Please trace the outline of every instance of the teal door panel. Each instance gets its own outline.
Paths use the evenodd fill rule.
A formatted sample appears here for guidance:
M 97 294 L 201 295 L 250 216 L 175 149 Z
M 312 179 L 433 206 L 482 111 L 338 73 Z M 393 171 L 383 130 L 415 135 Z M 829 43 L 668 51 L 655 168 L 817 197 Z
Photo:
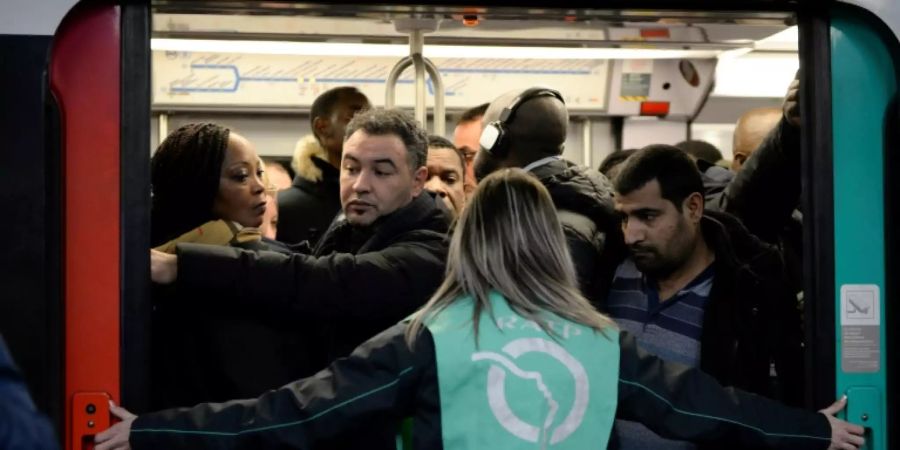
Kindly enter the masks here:
M 890 293 L 885 291 L 885 240 L 884 127 L 889 103 L 897 92 L 897 78 L 892 56 L 881 34 L 852 10 L 840 8 L 834 10 L 831 26 L 831 48 L 834 184 L 834 230 L 836 333 L 836 397 L 847 393 L 849 401 L 845 419 L 867 427 L 867 450 L 887 450 L 886 361 L 884 307 Z

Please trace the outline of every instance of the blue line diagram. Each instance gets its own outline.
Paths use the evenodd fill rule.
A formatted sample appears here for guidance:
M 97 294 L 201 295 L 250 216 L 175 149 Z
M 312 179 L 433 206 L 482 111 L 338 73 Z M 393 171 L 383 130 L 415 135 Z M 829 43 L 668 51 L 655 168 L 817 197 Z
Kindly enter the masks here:
M 232 85 L 227 87 L 214 87 L 174 86 L 170 88 L 171 92 L 180 93 L 205 92 L 214 92 L 227 93 L 236 92 L 242 83 L 251 82 L 276 82 L 297 83 L 299 78 L 288 77 L 242 76 L 237 66 L 232 64 L 196 64 L 191 64 L 191 68 L 195 70 L 226 70 L 232 73 L 234 81 Z M 382 84 L 386 83 L 386 79 L 373 78 L 310 78 L 303 78 L 304 83 L 313 81 L 323 83 L 352 84 Z M 429 95 L 434 95 L 434 88 L 430 77 L 426 82 Z M 401 79 L 397 84 L 412 84 L 415 80 Z M 445 96 L 453 96 L 454 92 L 445 92 Z
M 343 84 L 385 84 L 387 80 L 383 78 L 353 77 L 303 77 L 265 76 L 243 76 L 236 64 L 219 64 L 191 63 L 190 68 L 194 71 L 226 71 L 234 81 L 229 85 L 218 87 L 207 87 L 170 85 L 170 93 L 232 93 L 238 91 L 242 83 L 260 82 L 273 83 L 290 83 L 309 82 Z M 505 69 L 483 68 L 442 68 L 438 70 L 443 74 L 461 73 L 484 74 L 516 74 L 539 75 L 589 75 L 592 71 L 581 69 L 572 70 L 546 69 Z M 434 89 L 431 79 L 427 77 L 426 82 L 429 95 L 434 95 Z M 400 79 L 397 84 L 413 84 L 414 80 L 408 79 Z M 445 90 L 445 96 L 454 96 L 455 92 Z

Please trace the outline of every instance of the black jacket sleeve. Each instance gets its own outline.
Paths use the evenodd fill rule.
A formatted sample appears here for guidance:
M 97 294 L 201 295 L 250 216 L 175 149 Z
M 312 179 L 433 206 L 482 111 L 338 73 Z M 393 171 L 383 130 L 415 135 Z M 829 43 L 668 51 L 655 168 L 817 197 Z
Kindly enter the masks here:
M 830 426 L 825 415 L 787 407 L 765 398 L 731 388 L 723 388 L 711 377 L 698 369 L 664 361 L 640 349 L 632 336 L 623 332 L 620 341 L 621 348 L 620 371 L 617 418 L 640 422 L 661 436 L 673 439 L 703 442 L 740 443 L 743 447 L 758 448 L 826 449 L 830 442 Z
M 437 236 L 434 241 L 413 241 L 397 243 L 379 251 L 359 254 L 337 253 L 320 257 L 297 253 L 288 255 L 269 252 L 248 252 L 235 249 L 192 244 L 178 245 L 178 287 L 207 293 L 197 299 L 226 298 L 249 305 L 253 309 L 278 314 L 293 312 L 309 317 L 364 319 L 387 317 L 403 317 L 420 306 L 436 288 L 443 276 L 446 256 L 446 247 Z
M 782 119 L 745 163 L 741 170 L 730 183 L 714 208 L 737 216 L 751 232 L 768 242 L 776 242 L 778 234 L 791 219 L 792 213 L 798 204 L 801 191 L 801 163 L 800 130 Z
M 167 410 L 138 417 L 132 424 L 130 443 L 134 450 L 187 448 L 196 449 L 244 449 L 277 448 L 305 449 L 314 448 L 318 442 L 336 437 L 356 423 L 395 417 L 398 421 L 413 410 L 423 375 L 434 365 L 434 349 L 430 334 L 423 330 L 416 342 L 414 351 L 404 341 L 405 324 L 399 324 L 361 345 L 350 357 L 337 359 L 330 367 L 309 378 L 294 382 L 251 400 L 239 400 L 218 404 L 201 404 L 191 408 Z

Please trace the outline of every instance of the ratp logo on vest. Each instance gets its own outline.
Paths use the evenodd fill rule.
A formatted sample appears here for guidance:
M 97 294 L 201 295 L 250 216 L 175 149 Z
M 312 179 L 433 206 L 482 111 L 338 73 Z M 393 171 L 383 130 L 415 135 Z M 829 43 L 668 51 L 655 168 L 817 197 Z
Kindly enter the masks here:
M 542 448 L 563 442 L 580 427 L 588 407 L 590 388 L 587 372 L 579 361 L 561 346 L 554 342 L 543 338 L 534 337 L 516 339 L 506 344 L 502 349 L 502 353 L 485 351 L 473 353 L 471 357 L 472 362 L 488 361 L 492 363 L 487 375 L 487 400 L 493 415 L 505 430 L 522 440 L 541 444 Z M 547 385 L 541 372 L 525 370 L 518 366 L 515 361 L 525 354 L 539 353 L 550 357 L 564 367 L 571 375 L 574 382 L 574 397 L 571 401 L 571 409 L 560 424 L 554 427 L 554 422 L 559 413 L 561 399 L 554 397 L 553 387 Z M 544 423 L 535 424 L 524 421 L 513 412 L 506 397 L 506 381 L 507 373 L 523 380 L 534 382 L 536 388 L 535 395 L 540 395 L 547 407 Z

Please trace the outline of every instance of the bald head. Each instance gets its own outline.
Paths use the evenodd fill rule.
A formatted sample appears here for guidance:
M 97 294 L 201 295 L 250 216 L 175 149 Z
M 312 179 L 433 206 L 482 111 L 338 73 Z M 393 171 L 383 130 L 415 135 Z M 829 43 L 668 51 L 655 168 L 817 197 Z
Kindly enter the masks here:
M 501 155 L 479 152 L 475 162 L 476 177 L 480 179 L 497 169 L 507 167 L 523 167 L 532 162 L 548 156 L 561 154 L 566 137 L 568 122 L 568 113 L 563 102 L 551 95 L 541 95 L 527 99 L 519 105 L 505 124 L 506 136 L 506 152 Z M 487 124 L 499 120 L 501 113 L 524 91 L 516 90 L 504 94 L 493 101 L 485 112 L 482 123 Z
M 558 99 L 549 94 L 531 98 L 520 104 L 506 125 L 510 146 L 510 153 L 527 157 L 540 155 L 537 159 L 544 156 L 560 154 L 566 138 L 568 122 L 568 113 L 564 104 Z M 485 113 L 483 122 L 488 123 L 498 120 L 504 108 L 508 107 L 523 91 L 513 91 L 502 95 L 492 102 Z
M 780 108 L 756 108 L 748 111 L 738 119 L 734 133 L 733 146 L 733 151 L 734 157 L 731 168 L 735 171 L 739 171 L 746 160 L 760 145 L 771 130 L 774 129 L 782 117 L 783 113 Z

